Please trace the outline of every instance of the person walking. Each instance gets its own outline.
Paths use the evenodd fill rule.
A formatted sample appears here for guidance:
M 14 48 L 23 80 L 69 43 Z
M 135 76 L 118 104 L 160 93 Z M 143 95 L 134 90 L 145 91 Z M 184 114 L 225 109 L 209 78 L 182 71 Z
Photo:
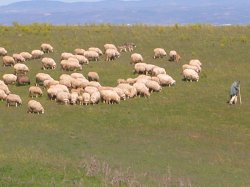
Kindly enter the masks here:
M 230 105 L 238 103 L 237 102 L 237 98 L 239 93 L 240 87 L 240 81 L 234 81 L 231 86 L 230 89 L 230 98 L 228 102 Z

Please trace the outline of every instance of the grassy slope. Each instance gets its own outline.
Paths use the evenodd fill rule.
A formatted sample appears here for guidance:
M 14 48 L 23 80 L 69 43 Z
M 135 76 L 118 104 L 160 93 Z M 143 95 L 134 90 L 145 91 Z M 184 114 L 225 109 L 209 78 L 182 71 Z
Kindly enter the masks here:
M 21 95 L 23 99 L 23 106 L 19 108 L 7 108 L 4 102 L 0 102 L 0 185 L 14 184 L 18 185 L 35 184 L 46 185 L 54 183 L 60 185 L 64 179 L 72 181 L 78 181 L 83 177 L 87 184 L 98 185 L 99 181 L 84 177 L 83 171 L 78 168 L 86 153 L 96 155 L 99 159 L 108 161 L 112 166 L 125 168 L 130 167 L 137 173 L 150 172 L 157 176 L 165 173 L 168 169 L 174 177 L 190 179 L 194 186 L 245 186 L 250 183 L 249 175 L 250 167 L 250 98 L 250 80 L 249 69 L 250 27 L 213 27 L 209 26 L 169 27 L 151 27 L 139 26 L 131 27 L 90 26 L 86 27 L 53 27 L 49 32 L 27 32 L 13 27 L 9 28 L 1 27 L 0 34 L 0 44 L 9 50 L 10 54 L 15 52 L 28 51 L 38 48 L 42 42 L 52 43 L 56 52 L 50 55 L 59 62 L 60 52 L 70 51 L 78 47 L 87 48 L 91 46 L 101 47 L 106 43 L 122 44 L 127 41 L 133 41 L 139 47 L 135 50 L 143 55 L 146 63 L 153 63 L 166 68 L 167 72 L 177 80 L 177 86 L 170 88 L 164 88 L 163 92 L 153 95 L 148 99 L 134 99 L 123 102 L 119 105 L 110 106 L 103 104 L 87 107 L 58 105 L 47 100 L 46 96 L 39 99 L 46 109 L 46 114 L 41 116 L 27 115 L 27 87 L 10 86 L 11 91 Z M 179 51 L 182 57 L 182 64 L 193 58 L 198 58 L 204 63 L 200 81 L 196 83 L 183 82 L 180 73 L 181 65 L 168 62 L 164 59 L 152 60 L 152 50 L 156 47 L 163 47 L 168 51 L 172 49 Z M 118 78 L 133 77 L 132 71 L 133 67 L 129 65 L 129 52 L 113 63 L 97 62 L 84 67 L 83 74 L 93 70 L 99 73 L 102 85 L 114 85 Z M 231 106 L 226 105 L 230 83 L 237 79 L 241 80 L 243 105 Z M 33 81 L 36 73 L 40 71 L 40 60 L 35 60 L 27 63 L 31 70 L 29 74 Z M 61 73 L 59 69 L 55 71 L 48 71 L 54 78 L 58 78 Z M 1 74 L 14 71 L 10 68 L 0 68 Z

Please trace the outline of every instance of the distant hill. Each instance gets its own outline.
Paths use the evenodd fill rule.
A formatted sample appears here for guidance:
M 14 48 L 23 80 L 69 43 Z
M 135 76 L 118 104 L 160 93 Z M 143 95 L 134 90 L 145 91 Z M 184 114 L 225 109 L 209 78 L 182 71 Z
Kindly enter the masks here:
M 22 24 L 27 24 L 35 22 L 44 22 L 54 24 L 71 24 L 100 23 L 125 24 L 145 23 L 146 24 L 173 24 L 178 23 L 182 24 L 193 23 L 229 24 L 250 24 L 250 10 L 249 12 L 250 2 L 243 0 L 236 1 L 232 0 L 225 1 L 225 0 L 218 1 L 214 0 L 207 1 L 207 0 L 156 0 L 131 1 L 111 0 L 104 0 L 100 2 L 87 2 L 65 3 L 57 1 L 39 0 L 32 0 L 30 1 L 24 1 L 0 7 L 0 24 L 10 25 L 14 22 L 18 22 Z

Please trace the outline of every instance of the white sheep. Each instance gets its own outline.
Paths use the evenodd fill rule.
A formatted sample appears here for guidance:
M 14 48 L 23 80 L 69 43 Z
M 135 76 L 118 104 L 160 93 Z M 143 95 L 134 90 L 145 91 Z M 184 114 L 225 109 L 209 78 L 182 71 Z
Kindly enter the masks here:
M 19 95 L 13 94 L 9 94 L 6 98 L 7 105 L 8 107 L 13 105 L 13 103 L 15 107 L 16 105 L 16 107 L 21 105 L 22 103 L 22 101 Z
M 74 55 L 71 53 L 69 53 L 65 52 L 61 54 L 61 60 L 67 60 L 72 57 L 73 59 Z
M 118 94 L 121 100 L 126 100 L 126 93 L 125 95 L 124 90 L 118 87 L 114 87 L 113 90 L 114 91 Z
M 36 86 L 39 85 L 44 85 L 44 81 L 47 80 L 53 80 L 53 79 L 49 74 L 43 73 L 37 73 L 35 77 L 36 77 Z
M 90 104 L 91 100 L 91 94 L 86 92 L 85 91 L 82 95 L 82 102 L 85 106 L 86 105 Z M 94 93 L 94 92 L 93 91 L 93 93 Z
M 158 79 L 159 79 L 161 87 L 162 86 L 171 86 L 176 84 L 176 81 L 170 76 L 166 74 L 159 74 L 158 76 L 157 74 Z
M 86 78 L 82 75 L 84 74 L 78 73 L 72 73 L 70 76 L 73 78 L 78 79 L 76 78 L 81 78 L 85 79 Z
M 3 66 L 11 66 L 15 64 L 15 61 L 13 57 L 9 56 L 4 56 L 3 59 Z
M 77 55 L 84 55 L 85 50 L 80 48 L 76 48 L 74 51 L 74 54 Z
M 52 53 L 53 52 L 53 48 L 50 44 L 44 43 L 42 44 L 41 45 L 41 50 L 45 53 Z
M 143 62 L 143 58 L 141 54 L 137 53 L 133 53 L 131 56 L 131 64 L 135 64 L 141 62 Z
M 88 80 L 91 81 L 95 81 L 99 82 L 99 76 L 97 72 L 89 72 L 87 76 L 88 76 Z
M 95 87 L 91 86 L 87 86 L 87 88 L 86 86 L 84 90 L 87 94 L 88 93 L 91 95 L 93 93 L 98 91 L 99 90 Z
M 104 60 L 108 61 L 115 60 L 115 59 L 120 57 L 120 53 L 115 49 L 107 49 L 105 53 L 106 57 L 106 59 Z
M 99 82 L 95 81 L 89 81 L 88 86 L 92 86 L 97 88 L 101 87 L 101 84 Z
M 57 93 L 56 97 L 56 101 L 59 103 L 68 104 L 70 101 L 70 93 L 64 92 L 60 92 L 58 93 Z
M 66 74 L 62 74 L 61 76 L 60 74 L 59 80 L 66 79 L 71 79 L 72 78 L 71 75 Z
M 147 88 L 145 84 L 140 82 L 136 82 L 136 83 L 132 85 L 136 88 L 137 92 L 137 95 L 138 93 L 139 97 L 141 96 L 145 97 L 149 97 L 150 95 L 149 88 Z
M 134 73 L 141 74 L 146 74 L 146 63 L 136 63 L 134 67 Z
M 166 51 L 162 48 L 155 48 L 154 51 L 154 58 L 153 56 L 154 59 L 158 58 L 162 58 L 167 55 Z
M 136 96 L 137 95 L 137 91 L 135 87 L 131 86 L 132 85 L 125 83 L 121 83 L 123 84 L 118 84 L 117 87 L 123 89 L 124 93 L 125 94 L 127 98 L 132 98 Z
M 200 72 L 201 68 L 199 66 L 193 65 L 186 64 L 182 65 L 182 70 L 188 69 L 192 69 L 198 73 Z
M 49 88 L 53 85 L 55 85 L 59 84 L 59 81 L 53 80 L 54 79 L 50 80 L 45 80 L 43 83 L 44 88 L 48 89 Z
M 14 84 L 16 82 L 17 78 L 17 76 L 13 74 L 4 74 L 3 77 L 2 77 L 5 84 Z
M 160 74 L 166 74 L 166 70 L 164 68 L 158 67 L 154 67 L 152 70 L 152 74 L 151 72 L 152 76 L 156 76 Z
M 25 62 L 25 58 L 20 54 L 13 54 L 12 56 L 14 59 L 16 63 L 23 62 Z
M 82 70 L 82 67 L 78 60 L 73 58 L 74 59 L 66 60 L 62 60 L 61 63 L 62 70 L 69 71 L 75 71 L 79 69 L 80 70 Z
M 55 63 L 54 59 L 45 57 L 45 58 L 42 59 L 42 68 L 43 70 L 48 69 L 55 69 L 56 67 L 56 61 Z
M 43 93 L 40 87 L 35 86 L 31 86 L 29 89 L 29 97 L 33 97 L 31 98 L 36 97 L 40 97 L 44 94 Z
M 91 47 L 87 50 L 89 51 L 93 51 L 97 52 L 100 56 L 104 54 L 103 53 L 99 48 L 95 47 Z
M 5 48 L 1 47 L 0 48 L 0 56 L 4 56 L 7 55 L 7 50 Z
M 201 60 L 195 59 L 191 60 L 190 60 L 189 64 L 192 65 L 201 67 L 202 65 L 203 64 L 199 61 Z
M 113 49 L 117 50 L 116 46 L 113 44 L 105 44 L 104 47 L 105 51 L 108 49 Z
M 20 55 L 26 60 L 24 61 L 28 61 L 32 59 L 32 55 L 28 52 L 21 52 Z
M 44 108 L 41 104 L 40 102 L 34 100 L 30 100 L 28 103 L 28 111 L 26 112 L 30 113 L 43 114 L 44 114 Z
M 184 72 L 183 73 L 184 79 L 188 80 L 192 82 L 193 81 L 197 81 L 198 83 L 199 77 L 199 76 L 197 72 L 192 69 L 186 69 L 182 71 Z
M 14 65 L 15 74 L 27 74 L 25 73 L 29 72 L 29 68 L 24 64 L 20 63 L 18 63 Z
M 0 89 L 0 100 L 6 100 L 7 96 L 7 95 L 4 90 Z
M 158 82 L 152 80 L 148 80 L 145 85 L 148 89 L 149 87 L 149 91 L 152 92 L 159 92 L 163 89 L 162 88 Z
M 76 58 L 79 62 L 79 63 L 83 65 L 84 64 L 89 64 L 89 60 L 84 56 L 80 55 L 75 55 L 72 57 L 69 58 Z
M 10 91 L 7 85 L 3 84 L 0 84 L 0 90 L 3 90 L 8 96 L 10 93 Z
M 39 59 L 43 57 L 44 53 L 43 51 L 39 50 L 33 50 L 31 53 L 33 59 Z
M 73 106 L 74 105 L 77 103 L 78 96 L 78 93 L 74 92 L 73 91 L 70 95 L 70 102 Z
M 103 90 L 99 93 L 101 93 L 101 97 L 103 102 L 108 104 L 112 104 L 116 103 L 119 104 L 120 102 L 120 98 L 119 96 L 115 91 L 111 90 Z
M 98 61 L 99 59 L 99 54 L 95 51 L 86 51 L 85 50 L 84 55 L 89 61 Z
M 90 95 L 90 98 L 91 104 L 98 104 L 101 99 L 101 95 L 99 91 L 95 92 Z
M 180 55 L 174 50 L 171 50 L 169 53 L 169 61 L 179 62 L 181 59 Z

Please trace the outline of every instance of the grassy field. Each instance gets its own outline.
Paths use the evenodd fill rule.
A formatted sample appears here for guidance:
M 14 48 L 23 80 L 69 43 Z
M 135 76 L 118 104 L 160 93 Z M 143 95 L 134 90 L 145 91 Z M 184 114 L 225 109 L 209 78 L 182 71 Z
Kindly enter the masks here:
M 117 45 L 127 42 L 134 42 L 137 46 L 136 51 L 144 56 L 145 62 L 156 64 L 165 68 L 168 74 L 174 77 L 177 82 L 176 86 L 163 89 L 162 93 L 154 93 L 149 99 L 137 98 L 125 101 L 118 105 L 111 105 L 101 104 L 94 106 L 68 106 L 60 105 L 48 100 L 45 95 L 38 99 L 45 107 L 45 115 L 35 115 L 27 114 L 28 86 L 18 87 L 11 85 L 10 90 L 14 93 L 20 94 L 23 100 L 23 105 L 18 108 L 7 108 L 4 101 L 0 102 L 0 186 L 99 186 L 110 185 L 114 176 L 119 177 L 123 180 L 129 178 L 130 182 L 125 184 L 135 186 L 131 181 L 136 181 L 144 186 L 250 186 L 250 76 L 249 72 L 250 54 L 250 26 L 215 27 L 206 25 L 174 26 L 170 27 L 150 26 L 139 25 L 130 27 L 105 25 L 93 26 L 59 26 L 41 25 L 21 26 L 15 23 L 13 27 L 0 26 L 0 45 L 8 50 L 9 54 L 38 49 L 41 43 L 48 42 L 54 46 L 55 53 L 46 55 L 52 57 L 59 63 L 60 53 L 65 52 L 71 52 L 77 47 L 86 48 L 93 46 L 103 49 L 104 43 L 113 43 Z M 110 63 L 103 60 L 85 65 L 82 72 L 85 76 L 89 71 L 98 71 L 101 84 L 107 86 L 115 86 L 117 78 L 135 77 L 132 72 L 134 67 L 129 64 L 131 53 L 123 53 L 119 59 Z M 197 83 L 182 82 L 181 65 L 194 58 L 199 58 L 203 64 L 203 70 Z M 177 50 L 182 57 L 181 64 L 170 63 L 165 59 L 153 59 L 153 49 L 157 47 L 161 47 L 169 51 L 173 49 Z M 235 80 L 241 80 L 242 105 L 229 106 L 226 102 L 228 98 L 230 85 Z M 42 71 L 40 60 L 34 60 L 27 63 L 31 71 L 28 75 L 35 82 L 35 74 L 39 72 L 46 72 L 57 80 L 62 72 L 58 68 L 54 71 Z M 90 174 L 84 164 L 98 163 L 96 171 L 103 162 L 107 162 L 110 168 L 109 176 L 105 176 L 108 172 L 94 171 Z M 0 76 L 7 72 L 13 72 L 13 68 L 4 68 L 0 67 Z M 96 159 L 90 158 L 92 154 Z

